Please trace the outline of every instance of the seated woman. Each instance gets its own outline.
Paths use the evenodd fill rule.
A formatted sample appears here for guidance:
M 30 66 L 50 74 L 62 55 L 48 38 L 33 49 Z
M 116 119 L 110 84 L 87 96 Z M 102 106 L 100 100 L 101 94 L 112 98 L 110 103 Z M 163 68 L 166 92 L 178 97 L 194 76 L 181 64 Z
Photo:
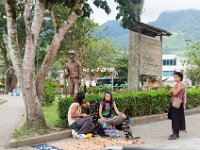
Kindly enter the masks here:
M 115 101 L 113 101 L 112 96 L 113 95 L 109 92 L 106 92 L 105 95 L 105 97 L 101 103 L 99 107 L 99 113 L 100 119 L 98 120 L 101 125 L 102 123 L 102 125 L 106 124 L 106 126 L 110 126 L 113 129 L 115 129 L 115 125 L 117 125 L 121 123 L 125 118 L 126 120 L 126 116 L 123 113 L 119 112 L 119 111 L 116 105 Z M 113 109 L 117 115 L 118 116 L 113 116 Z
M 83 104 L 83 99 L 84 101 L 85 95 L 82 93 L 78 93 L 75 98 L 73 103 L 71 105 L 68 112 L 68 120 L 69 126 L 72 130 L 73 128 L 72 133 L 73 137 L 76 138 L 80 139 L 87 138 L 87 136 L 83 134 L 86 134 L 92 131 L 95 127 L 95 125 L 93 123 L 93 118 L 86 114 L 81 114 L 81 108 L 84 107 L 89 107 L 89 104 Z

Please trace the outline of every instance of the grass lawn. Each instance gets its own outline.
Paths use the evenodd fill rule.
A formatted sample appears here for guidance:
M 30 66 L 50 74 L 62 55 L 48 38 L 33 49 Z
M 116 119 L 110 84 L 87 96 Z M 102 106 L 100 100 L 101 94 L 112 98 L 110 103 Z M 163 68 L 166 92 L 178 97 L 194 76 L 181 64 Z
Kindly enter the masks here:
M 42 108 L 44 113 L 45 119 L 47 126 L 50 129 L 44 130 L 40 130 L 36 128 L 33 128 L 30 130 L 27 129 L 26 125 L 24 125 L 18 130 L 14 133 L 13 137 L 17 139 L 20 139 L 34 136 L 41 135 L 42 135 L 53 132 L 57 131 L 59 130 L 52 130 L 54 127 L 54 129 L 59 126 L 60 121 L 57 109 L 58 103 L 56 100 L 52 105 L 47 107 L 48 106 L 45 106 Z
M 44 116 L 45 116 L 46 123 L 49 128 L 58 127 L 60 122 L 58 111 L 57 112 L 58 103 L 56 100 L 52 105 L 47 107 L 48 106 L 43 107 Z

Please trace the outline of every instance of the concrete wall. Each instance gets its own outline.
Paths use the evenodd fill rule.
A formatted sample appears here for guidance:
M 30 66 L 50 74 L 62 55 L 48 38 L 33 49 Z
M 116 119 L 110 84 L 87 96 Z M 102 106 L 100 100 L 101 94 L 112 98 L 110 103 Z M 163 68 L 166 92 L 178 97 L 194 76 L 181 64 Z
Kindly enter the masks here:
M 161 79 L 162 75 L 162 44 L 160 40 L 144 36 L 138 37 L 140 36 L 136 33 L 131 31 L 130 42 L 130 49 L 135 49 L 134 54 L 135 55 L 139 54 L 138 55 L 139 59 L 138 61 L 133 59 L 134 63 L 133 65 L 138 66 L 138 67 L 140 74 L 154 76 L 156 76 Z M 138 42 L 138 39 L 141 39 L 140 42 Z M 135 56 L 135 57 L 136 60 L 137 57 Z
M 155 76 L 161 78 L 162 74 L 162 44 L 160 40 L 155 39 L 144 36 L 142 36 L 141 39 L 140 59 L 140 74 Z

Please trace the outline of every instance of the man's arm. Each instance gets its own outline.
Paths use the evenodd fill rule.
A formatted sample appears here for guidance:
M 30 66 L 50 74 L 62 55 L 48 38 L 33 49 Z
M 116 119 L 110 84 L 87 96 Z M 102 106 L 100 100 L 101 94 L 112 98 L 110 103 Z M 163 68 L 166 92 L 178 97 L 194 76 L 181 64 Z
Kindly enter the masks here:
M 73 105 L 72 107 L 71 114 L 71 118 L 77 118 L 84 117 L 88 117 L 88 115 L 86 114 L 77 114 L 78 108 L 78 106 L 77 105 Z

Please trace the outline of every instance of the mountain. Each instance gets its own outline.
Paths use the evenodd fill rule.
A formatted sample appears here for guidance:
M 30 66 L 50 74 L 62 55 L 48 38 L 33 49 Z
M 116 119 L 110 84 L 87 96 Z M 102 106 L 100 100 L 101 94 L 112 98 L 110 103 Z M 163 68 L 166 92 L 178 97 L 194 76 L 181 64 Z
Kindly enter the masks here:
M 111 39 L 115 45 L 120 47 L 123 48 L 128 48 L 129 42 L 128 43 L 129 39 L 129 30 L 127 29 L 122 28 L 119 21 L 117 21 L 111 20 L 113 21 L 109 21 L 105 23 L 101 26 L 101 31 L 96 35 L 99 39 L 100 38 L 106 37 Z
M 179 51 L 187 50 L 194 42 L 200 40 L 200 11 L 196 10 L 181 10 L 183 11 L 171 12 L 166 12 L 162 13 L 156 21 L 148 23 L 151 25 L 156 26 L 160 28 L 164 29 L 171 32 L 173 35 L 169 38 L 164 38 L 163 49 L 165 54 L 166 53 L 175 53 Z M 187 42 L 189 39 L 189 43 Z
M 165 37 L 163 41 L 163 53 L 179 53 L 186 50 L 196 41 L 200 40 L 200 11 L 198 10 L 182 10 L 180 11 L 168 12 L 164 12 L 160 15 L 156 21 L 152 22 L 149 23 L 149 24 L 163 29 L 169 31 L 173 34 L 171 37 Z M 98 37 L 108 37 L 112 39 L 113 43 L 120 47 L 124 48 L 128 48 L 129 44 L 129 34 L 128 30 L 123 29 L 120 25 L 120 22 L 116 21 L 109 21 L 102 25 L 102 29 L 100 33 L 99 32 Z

